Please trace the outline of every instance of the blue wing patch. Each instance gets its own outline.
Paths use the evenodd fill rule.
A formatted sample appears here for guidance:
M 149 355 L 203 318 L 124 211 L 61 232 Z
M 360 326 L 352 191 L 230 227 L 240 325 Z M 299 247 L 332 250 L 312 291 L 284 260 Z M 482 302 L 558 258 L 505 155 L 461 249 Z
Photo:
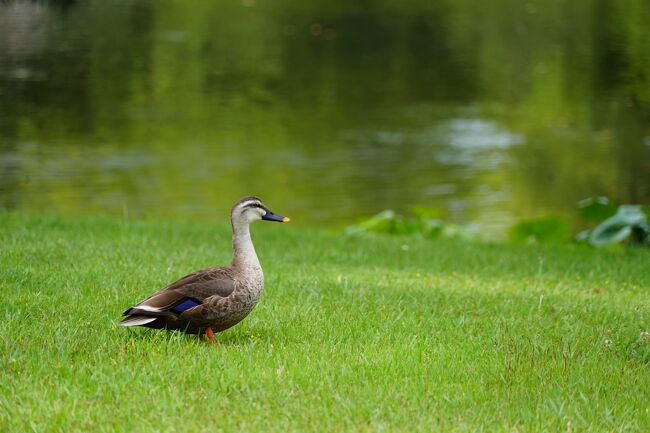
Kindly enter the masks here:
M 174 307 L 173 306 L 172 310 L 178 313 L 180 313 L 201 304 L 201 302 L 191 298 L 186 298 Z

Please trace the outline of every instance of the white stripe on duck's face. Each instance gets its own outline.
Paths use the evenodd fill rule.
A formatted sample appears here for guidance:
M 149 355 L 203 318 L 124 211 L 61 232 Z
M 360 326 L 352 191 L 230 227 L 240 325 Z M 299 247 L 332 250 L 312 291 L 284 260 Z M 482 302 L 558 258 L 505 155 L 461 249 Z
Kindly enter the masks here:
M 239 224 L 244 223 L 249 224 L 255 221 L 261 220 L 262 218 L 268 211 L 261 201 L 254 199 L 249 199 L 239 203 L 233 208 L 232 217 L 233 223 Z

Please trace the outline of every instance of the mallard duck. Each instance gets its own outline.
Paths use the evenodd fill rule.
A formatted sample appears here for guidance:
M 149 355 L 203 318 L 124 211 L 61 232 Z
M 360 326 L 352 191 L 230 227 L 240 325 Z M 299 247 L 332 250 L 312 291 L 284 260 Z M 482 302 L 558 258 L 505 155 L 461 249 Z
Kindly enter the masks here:
M 213 334 L 234 326 L 246 317 L 256 305 L 263 290 L 264 282 L 263 272 L 250 235 L 249 225 L 258 220 L 288 223 L 290 219 L 274 213 L 267 208 L 259 198 L 251 196 L 239 200 L 231 209 L 231 221 L 233 233 L 233 247 L 234 253 L 232 261 L 229 266 L 204 269 L 190 274 L 160 290 L 124 312 L 120 325 L 128 327 L 141 326 L 158 329 L 180 330 L 188 333 L 206 335 L 212 344 L 217 345 Z

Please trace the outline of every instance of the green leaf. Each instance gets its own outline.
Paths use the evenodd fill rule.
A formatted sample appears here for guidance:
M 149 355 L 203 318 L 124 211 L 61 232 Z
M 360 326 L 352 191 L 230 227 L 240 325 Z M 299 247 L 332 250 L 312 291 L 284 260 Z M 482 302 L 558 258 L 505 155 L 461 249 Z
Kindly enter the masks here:
M 469 239 L 473 237 L 473 233 L 465 227 L 452 224 L 448 224 L 440 220 L 436 219 L 421 217 L 417 218 L 398 215 L 393 210 L 385 210 L 346 229 L 346 234 L 351 235 L 366 233 L 380 233 L 392 235 L 411 235 L 419 236 L 430 239 L 438 237 L 451 237 L 456 238 Z
M 634 205 L 621 205 L 616 214 L 604 221 L 592 231 L 589 237 L 589 241 L 592 245 L 599 246 L 621 242 L 629 238 L 632 233 L 639 230 L 644 231 L 647 226 L 646 221 L 646 216 L 641 207 Z
M 346 234 L 353 234 L 365 232 L 369 232 L 390 233 L 393 226 L 393 222 L 396 218 L 395 211 L 388 209 L 382 211 L 375 215 L 352 226 L 349 226 L 346 230 Z
M 577 205 L 579 210 L 580 216 L 585 220 L 596 222 L 601 222 L 617 213 L 618 204 L 603 196 L 598 197 L 592 197 L 579 201 Z
M 576 234 L 575 238 L 576 242 L 583 243 L 588 242 L 591 233 L 590 230 L 583 230 Z
M 570 224 L 564 218 L 557 216 L 550 216 L 542 218 L 534 219 L 522 221 L 514 225 L 509 232 L 509 237 L 511 241 L 518 242 L 537 242 L 541 243 L 560 242 L 567 239 L 570 231 Z

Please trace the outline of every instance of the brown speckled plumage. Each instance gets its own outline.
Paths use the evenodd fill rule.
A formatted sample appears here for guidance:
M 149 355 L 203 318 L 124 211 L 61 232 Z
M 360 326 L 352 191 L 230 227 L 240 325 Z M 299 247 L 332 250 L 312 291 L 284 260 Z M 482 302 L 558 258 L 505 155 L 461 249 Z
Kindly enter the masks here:
M 233 326 L 245 318 L 252 310 L 260 299 L 264 285 L 264 275 L 253 246 L 249 231 L 249 223 L 259 219 L 282 222 L 288 221 L 288 219 L 272 213 L 255 197 L 247 197 L 234 204 L 231 213 L 231 220 L 233 228 L 233 242 L 234 258 L 228 267 L 210 268 L 192 273 L 162 289 L 124 312 L 124 319 L 119 323 L 124 326 L 143 326 L 159 329 L 174 329 L 192 333 L 203 333 L 208 326 L 215 332 L 220 332 Z M 195 306 L 182 310 L 188 302 Z

